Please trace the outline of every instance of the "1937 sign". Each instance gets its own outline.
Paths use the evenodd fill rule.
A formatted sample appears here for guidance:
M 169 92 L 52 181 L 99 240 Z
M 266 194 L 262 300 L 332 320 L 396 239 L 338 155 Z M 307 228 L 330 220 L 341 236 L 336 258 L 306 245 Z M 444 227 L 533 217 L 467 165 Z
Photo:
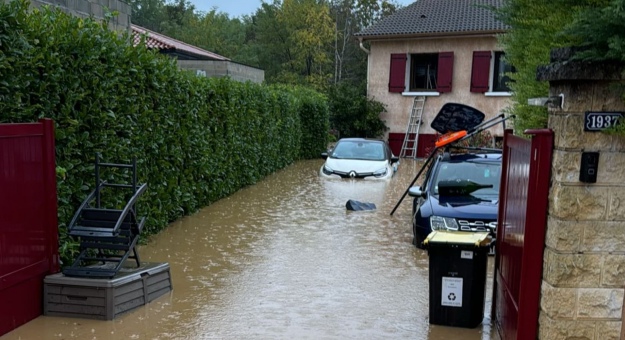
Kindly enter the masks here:
M 620 124 L 624 116 L 624 112 L 592 112 L 589 111 L 585 112 L 584 131 L 601 131 L 612 127 Z

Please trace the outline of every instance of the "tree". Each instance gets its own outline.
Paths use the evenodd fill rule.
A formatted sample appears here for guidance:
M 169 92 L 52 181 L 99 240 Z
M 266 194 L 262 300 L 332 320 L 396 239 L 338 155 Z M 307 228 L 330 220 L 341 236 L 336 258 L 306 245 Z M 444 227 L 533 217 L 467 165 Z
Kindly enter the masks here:
M 506 52 L 506 59 L 515 67 L 516 72 L 509 75 L 513 82 L 509 83 L 513 96 L 513 104 L 510 110 L 512 114 L 516 114 L 515 129 L 520 135 L 525 129 L 545 127 L 547 122 L 547 112 L 546 108 L 527 105 L 529 98 L 544 97 L 548 95 L 548 83 L 536 81 L 536 66 L 548 64 L 551 49 L 570 45 L 576 40 L 572 37 L 565 34 L 566 29 L 578 14 L 605 0 L 510 0 L 497 12 L 500 19 L 511 27 L 509 32 L 501 36 L 499 40 Z
M 328 97 L 330 109 L 330 127 L 338 132 L 340 137 L 362 137 L 377 138 L 381 137 L 388 128 L 380 118 L 380 114 L 386 110 L 383 104 L 367 97 L 364 85 L 356 86 L 346 83 L 331 86 L 328 90 Z
M 289 39 L 289 33 L 284 23 L 280 22 L 277 17 L 280 10 L 280 4 L 277 0 L 273 4 L 263 3 L 251 19 L 252 23 L 252 31 L 247 33 L 250 37 L 253 33 L 253 38 L 250 42 L 255 52 L 258 57 L 259 63 L 265 71 L 265 79 L 271 83 L 275 81 L 280 73 L 287 72 L 291 73 L 296 70 L 291 69 L 283 70 L 285 65 L 289 65 L 289 61 L 294 58 Z
M 161 32 L 161 26 L 167 19 L 165 11 L 165 0 L 131 0 L 130 4 L 132 8 L 132 23 L 156 32 Z
M 625 61 L 625 3 L 621 0 L 596 0 L 594 6 L 587 8 L 579 13 L 574 22 L 564 33 L 570 35 L 577 46 L 581 47 L 583 50 L 578 53 L 577 57 L 584 60 L 603 61 L 610 60 Z
M 378 20 L 395 12 L 399 6 L 394 1 L 382 0 L 334 0 L 329 3 L 331 15 L 335 23 L 334 42 L 334 70 L 333 83 L 338 83 L 344 81 L 356 84 L 366 79 L 367 61 L 367 55 L 360 49 L 358 40 L 354 39 L 353 35 L 367 26 Z

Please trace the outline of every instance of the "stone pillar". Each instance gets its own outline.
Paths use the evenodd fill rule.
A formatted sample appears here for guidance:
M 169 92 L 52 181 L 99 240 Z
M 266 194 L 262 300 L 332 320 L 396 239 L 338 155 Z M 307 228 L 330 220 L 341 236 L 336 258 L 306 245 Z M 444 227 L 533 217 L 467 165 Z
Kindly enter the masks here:
M 550 81 L 550 96 L 564 95 L 563 107 L 550 105 L 548 125 L 555 133 L 548 218 L 545 250 L 539 323 L 539 339 L 591 339 L 595 340 L 625 339 L 623 328 L 623 310 L 625 279 L 625 137 L 614 136 L 601 132 L 584 132 L 584 112 L 589 111 L 625 111 L 625 88 L 616 86 L 625 84 L 622 65 L 609 63 L 594 64 L 568 60 L 573 52 L 569 49 L 559 49 L 552 53 L 551 64 L 538 68 L 537 79 Z M 581 157 L 583 151 L 600 152 L 596 183 L 584 183 L 579 180 Z

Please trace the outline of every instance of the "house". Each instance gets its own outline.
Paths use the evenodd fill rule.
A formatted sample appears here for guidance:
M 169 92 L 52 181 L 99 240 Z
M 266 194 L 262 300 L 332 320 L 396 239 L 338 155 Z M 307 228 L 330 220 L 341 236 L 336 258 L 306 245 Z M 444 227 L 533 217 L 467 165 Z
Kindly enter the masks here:
M 264 70 L 234 62 L 228 58 L 212 52 L 196 47 L 136 25 L 131 24 L 132 37 L 134 46 L 140 44 L 144 35 L 146 37 L 145 43 L 149 49 L 157 49 L 161 53 L 177 59 L 178 66 L 182 69 L 190 70 L 199 76 L 214 77 L 221 77 L 228 76 L 234 80 L 241 81 L 249 81 L 261 84 L 264 80 Z
M 514 70 L 504 59 L 504 53 L 497 43 L 497 36 L 507 31 L 507 26 L 495 18 L 495 14 L 488 7 L 501 7 L 505 0 L 419 0 L 356 34 L 362 49 L 368 53 L 367 93 L 369 97 L 386 104 L 387 112 L 381 116 L 389 128 L 387 137 L 394 153 L 399 156 L 415 98 L 425 96 L 419 133 L 417 157 L 426 156 L 426 148 L 433 145 L 436 132 L 429 125 L 443 104 L 451 102 L 466 104 L 482 111 L 486 116 L 485 120 L 497 116 L 509 105 L 511 95 L 507 86 L 505 73 Z M 503 136 L 503 129 L 500 123 L 489 130 L 494 137 Z M 369 43 L 368 49 L 362 45 L 365 41 Z

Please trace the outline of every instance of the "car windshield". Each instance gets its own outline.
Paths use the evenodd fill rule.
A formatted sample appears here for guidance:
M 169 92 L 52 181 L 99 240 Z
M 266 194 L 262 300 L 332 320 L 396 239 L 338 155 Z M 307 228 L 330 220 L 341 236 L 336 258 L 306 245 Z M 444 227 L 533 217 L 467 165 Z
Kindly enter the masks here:
M 378 161 L 385 161 L 384 144 L 379 142 L 363 141 L 342 141 L 336 145 L 332 152 L 331 158 L 344 159 L 371 160 Z
M 434 179 L 434 187 L 433 188 L 434 194 L 438 194 L 438 183 L 442 181 L 467 180 L 479 184 L 492 185 L 492 188 L 483 188 L 475 191 L 470 194 L 474 196 L 489 195 L 498 195 L 499 191 L 501 163 L 492 161 L 474 161 L 442 162 Z

